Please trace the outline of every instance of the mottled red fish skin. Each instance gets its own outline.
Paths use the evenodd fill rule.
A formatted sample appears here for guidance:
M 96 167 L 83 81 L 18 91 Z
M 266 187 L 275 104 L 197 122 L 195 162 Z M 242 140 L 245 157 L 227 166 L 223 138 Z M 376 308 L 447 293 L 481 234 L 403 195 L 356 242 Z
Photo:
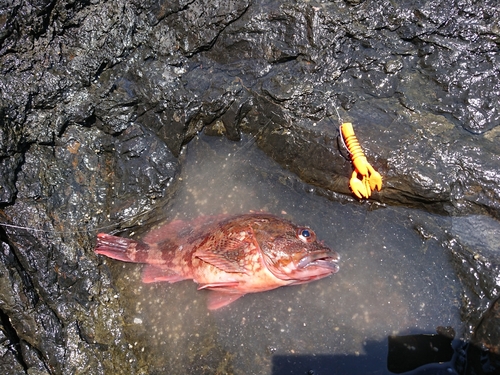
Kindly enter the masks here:
M 316 239 L 313 231 L 309 228 L 297 226 L 288 221 L 267 213 L 253 213 L 235 216 L 223 216 L 201 217 L 190 223 L 175 221 L 152 230 L 140 241 L 136 241 L 102 234 L 98 235 L 97 253 L 124 261 L 149 264 L 144 270 L 143 281 L 147 282 L 162 281 L 175 282 L 186 279 L 192 279 L 199 284 L 199 289 L 208 289 L 236 295 L 269 290 L 286 285 L 303 283 L 327 276 L 337 271 L 338 255 Z M 234 296 L 224 302 L 213 303 L 212 308 L 218 308 L 235 300 L 239 296 Z M 304 259 L 310 257 L 312 261 L 304 265 Z

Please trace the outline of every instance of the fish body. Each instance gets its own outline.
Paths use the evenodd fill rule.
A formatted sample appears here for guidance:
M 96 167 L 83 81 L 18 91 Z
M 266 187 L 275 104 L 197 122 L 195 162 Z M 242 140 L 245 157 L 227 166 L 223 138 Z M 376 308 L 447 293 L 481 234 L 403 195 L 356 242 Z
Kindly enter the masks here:
M 270 214 L 262 213 L 252 213 L 234 216 L 222 216 L 203 217 L 189 223 L 178 220 L 154 229 L 144 236 L 140 241 L 99 233 L 97 237 L 96 253 L 121 261 L 146 264 L 143 273 L 142 280 L 147 283 L 160 281 L 175 282 L 192 278 L 198 285 L 198 289 L 207 289 L 212 291 L 208 299 L 208 308 L 213 310 L 225 306 L 245 294 L 271 290 L 281 286 L 301 284 L 322 278 L 338 271 L 338 254 L 316 239 L 314 231 L 309 228 L 297 226 L 290 222 Z

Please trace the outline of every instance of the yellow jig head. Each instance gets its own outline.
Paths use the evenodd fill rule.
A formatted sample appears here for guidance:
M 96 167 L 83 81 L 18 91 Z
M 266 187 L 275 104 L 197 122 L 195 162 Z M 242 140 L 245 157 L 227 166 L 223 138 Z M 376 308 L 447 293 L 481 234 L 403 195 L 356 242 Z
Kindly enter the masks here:
M 354 194 L 359 198 L 368 198 L 371 196 L 371 192 L 376 189 L 380 191 L 382 184 L 382 177 L 368 162 L 364 153 L 354 133 L 352 123 L 343 123 L 340 127 L 340 131 L 342 139 L 351 156 L 354 169 L 349 185 Z

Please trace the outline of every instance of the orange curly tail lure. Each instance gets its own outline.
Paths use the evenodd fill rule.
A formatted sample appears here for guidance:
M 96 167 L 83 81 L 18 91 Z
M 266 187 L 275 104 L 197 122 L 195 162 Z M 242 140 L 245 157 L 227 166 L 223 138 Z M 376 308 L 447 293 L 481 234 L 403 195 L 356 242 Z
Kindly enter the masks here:
M 342 138 L 350 154 L 354 169 L 349 185 L 354 194 L 359 198 L 369 198 L 375 189 L 380 190 L 382 186 L 382 177 L 368 162 L 366 157 L 354 133 L 352 123 L 343 123 L 340 127 Z

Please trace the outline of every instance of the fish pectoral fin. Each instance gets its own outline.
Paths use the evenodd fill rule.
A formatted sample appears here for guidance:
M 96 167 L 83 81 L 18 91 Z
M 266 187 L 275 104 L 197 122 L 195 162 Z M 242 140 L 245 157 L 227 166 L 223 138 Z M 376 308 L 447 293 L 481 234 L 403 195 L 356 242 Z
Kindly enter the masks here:
M 231 273 L 243 273 L 248 274 L 248 270 L 238 261 L 238 258 L 245 259 L 240 257 L 231 257 L 232 253 L 224 252 L 218 252 L 199 250 L 194 253 L 194 256 L 226 272 Z
M 228 305 L 243 296 L 245 294 L 239 294 L 227 293 L 215 291 L 209 291 L 207 302 L 207 306 L 209 310 L 215 310 Z
M 165 281 L 172 283 L 178 282 L 186 279 L 186 277 L 179 274 L 169 269 L 164 269 L 150 265 L 146 265 L 143 270 L 142 277 L 142 281 L 145 283 L 149 283 Z

